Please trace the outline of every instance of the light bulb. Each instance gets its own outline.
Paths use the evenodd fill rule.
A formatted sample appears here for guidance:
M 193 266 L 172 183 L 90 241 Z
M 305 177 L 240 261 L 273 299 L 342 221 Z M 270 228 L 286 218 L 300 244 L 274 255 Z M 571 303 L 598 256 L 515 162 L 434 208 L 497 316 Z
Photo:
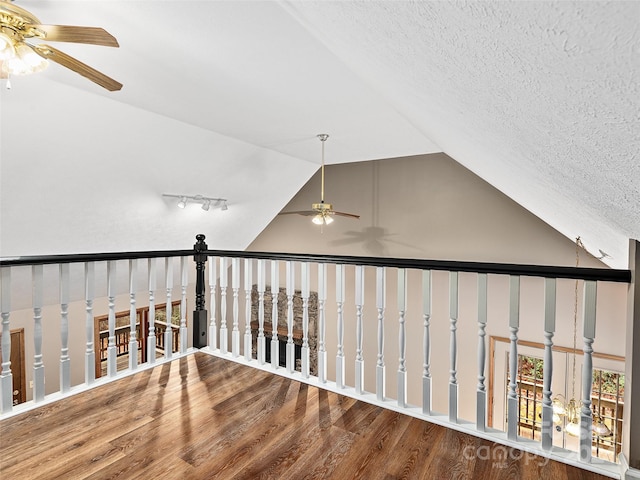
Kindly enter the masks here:
M 183 196 L 180 199 L 180 200 L 177 205 L 179 208 L 183 208 L 183 210 L 186 206 L 187 201 L 187 197 Z
M 14 75 L 26 75 L 44 70 L 48 65 L 48 61 L 41 57 L 25 44 L 22 43 L 16 46 L 16 55 L 12 58 L 6 60 L 6 62 L 8 72 Z
M 580 426 L 576 419 L 573 419 L 572 421 L 568 423 L 565 427 L 565 431 L 570 435 L 574 437 L 579 437 L 580 435 Z
M 15 49 L 13 45 L 13 41 L 4 33 L 0 33 L 0 60 L 4 60 L 15 57 Z
M 204 202 L 201 208 L 205 211 L 208 211 L 210 207 L 210 201 L 208 200 Z

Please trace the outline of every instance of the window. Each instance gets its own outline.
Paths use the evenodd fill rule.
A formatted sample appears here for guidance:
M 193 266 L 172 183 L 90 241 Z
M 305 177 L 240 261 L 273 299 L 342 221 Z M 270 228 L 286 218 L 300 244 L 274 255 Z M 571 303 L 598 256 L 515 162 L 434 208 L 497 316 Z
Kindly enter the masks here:
M 594 422 L 597 414 L 612 433 L 606 436 L 593 435 L 592 450 L 592 456 L 615 462 L 621 450 L 621 432 L 622 428 L 624 387 L 624 374 L 604 369 L 594 368 L 591 398 Z M 518 396 L 518 409 L 519 413 L 518 428 L 518 435 L 537 440 L 541 438 L 543 386 L 543 359 L 529 355 L 518 355 L 518 368 L 516 382 L 516 392 Z M 566 416 L 561 418 L 554 435 L 554 444 L 577 451 L 579 446 L 579 439 L 568 435 L 563 428 L 567 421 Z M 506 425 L 507 414 L 506 409 L 510 378 L 508 358 L 507 353 L 507 360 L 505 390 L 505 411 L 504 416 Z M 578 375 L 575 394 L 576 399 L 580 404 L 580 376 Z M 554 376 L 562 372 L 559 370 L 554 372 Z

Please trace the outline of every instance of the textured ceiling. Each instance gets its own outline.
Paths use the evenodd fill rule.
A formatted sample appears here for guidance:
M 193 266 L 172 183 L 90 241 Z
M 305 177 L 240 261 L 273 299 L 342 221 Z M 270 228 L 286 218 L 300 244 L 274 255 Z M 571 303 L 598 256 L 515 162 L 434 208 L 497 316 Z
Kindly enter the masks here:
M 440 145 L 444 151 L 572 239 L 581 234 L 587 248 L 597 255 L 599 248 L 611 255 L 610 265 L 626 266 L 627 238 L 640 238 L 640 2 L 399 2 L 296 2 L 288 5 L 292 12 L 349 66 L 395 105 L 414 125 Z
M 0 92 L 2 175 L 2 255 L 124 249 L 184 248 L 185 233 L 198 232 L 204 220 L 212 248 L 245 248 L 318 168 L 319 148 L 315 133 L 331 133 L 326 155 L 329 164 L 443 151 L 570 238 L 581 236 L 590 252 L 607 251 L 609 265 L 626 268 L 627 238 L 640 238 L 640 2 L 352 2 L 82 1 L 17 1 L 46 23 L 102 25 L 119 39 L 121 49 L 76 45 L 56 45 L 124 83 L 122 92 L 108 93 L 56 65 L 37 76 L 13 79 L 13 90 Z M 162 192 L 228 196 L 231 202 L 227 218 L 197 215 L 181 217 L 159 198 Z M 34 225 L 43 225 L 48 241 L 34 237 Z M 86 225 L 98 244 L 87 246 Z

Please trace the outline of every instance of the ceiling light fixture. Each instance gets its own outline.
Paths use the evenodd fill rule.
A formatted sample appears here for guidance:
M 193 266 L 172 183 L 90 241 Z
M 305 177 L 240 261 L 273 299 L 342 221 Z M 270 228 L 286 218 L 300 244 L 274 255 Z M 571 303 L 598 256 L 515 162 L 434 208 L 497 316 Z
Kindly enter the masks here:
M 576 363 L 577 339 L 578 294 L 578 280 L 576 280 L 574 290 L 573 340 L 572 367 L 572 380 L 571 399 L 565 403 L 564 397 L 560 394 L 553 399 L 554 423 L 558 424 L 561 423 L 560 417 L 565 416 L 567 421 L 564 429 L 566 433 L 574 437 L 579 437 L 581 428 L 580 424 L 579 411 L 582 402 L 575 399 Z M 592 433 L 599 437 L 607 437 L 613 434 L 602 418 L 596 411 L 593 412 Z M 576 267 L 579 267 L 579 257 L 580 249 L 584 249 L 584 245 L 578 235 L 575 242 L 576 244 Z
M 65 42 L 118 47 L 118 43 L 116 39 L 102 28 L 65 25 L 50 25 L 42 24 L 38 18 L 28 11 L 7 0 L 0 0 L 0 78 L 7 78 L 7 89 L 11 88 L 9 79 L 13 75 L 27 75 L 39 72 L 47 68 L 50 60 L 79 74 L 99 85 L 111 91 L 122 89 L 122 84 L 68 55 L 39 41 L 46 40 L 56 42 Z
M 321 233 L 322 231 L 322 226 L 331 224 L 334 220 L 333 216 L 340 216 L 359 219 L 359 215 L 349 213 L 334 211 L 331 203 L 325 203 L 324 195 L 325 187 L 325 143 L 329 136 L 328 134 L 318 134 L 317 137 L 321 142 L 322 147 L 321 158 L 321 194 L 319 203 L 312 203 L 312 210 L 300 211 L 280 212 L 279 215 L 283 215 L 296 214 L 306 216 L 312 216 L 312 223 L 321 227 Z
M 227 199 L 221 198 L 207 197 L 200 195 L 165 194 L 164 194 L 163 193 L 162 197 L 175 198 L 179 199 L 177 205 L 180 208 L 185 208 L 188 203 L 200 204 L 203 211 L 209 211 L 212 206 L 214 208 L 219 207 L 223 211 L 228 209 Z

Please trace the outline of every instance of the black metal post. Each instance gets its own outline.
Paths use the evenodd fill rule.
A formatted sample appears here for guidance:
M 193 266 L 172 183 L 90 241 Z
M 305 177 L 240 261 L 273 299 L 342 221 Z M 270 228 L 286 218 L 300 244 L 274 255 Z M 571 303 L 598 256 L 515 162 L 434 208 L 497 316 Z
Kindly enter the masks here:
M 195 309 L 193 313 L 193 344 L 194 348 L 204 348 L 207 344 L 207 311 L 205 307 L 205 266 L 207 259 L 206 251 L 209 249 L 205 241 L 205 235 L 199 233 L 196 237 L 197 242 L 194 245 L 194 260 L 196 263 L 196 282 Z

